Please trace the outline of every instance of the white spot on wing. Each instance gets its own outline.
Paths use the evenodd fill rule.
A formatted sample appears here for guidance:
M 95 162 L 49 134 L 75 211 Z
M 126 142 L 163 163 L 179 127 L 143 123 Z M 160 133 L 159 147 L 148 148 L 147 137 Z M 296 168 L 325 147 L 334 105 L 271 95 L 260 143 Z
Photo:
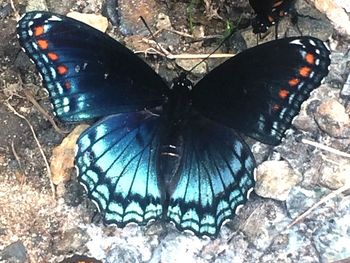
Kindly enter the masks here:
M 54 15 L 48 19 L 46 20 L 49 21 L 62 21 L 62 19 Z
M 37 13 L 33 18 L 33 19 L 37 19 L 42 17 L 42 14 L 41 13 Z
M 316 46 L 316 45 L 315 41 L 311 40 L 309 40 L 309 42 L 312 46 Z
M 301 43 L 300 39 L 296 39 L 292 41 L 291 40 L 290 44 L 300 45 L 301 46 L 305 46 Z

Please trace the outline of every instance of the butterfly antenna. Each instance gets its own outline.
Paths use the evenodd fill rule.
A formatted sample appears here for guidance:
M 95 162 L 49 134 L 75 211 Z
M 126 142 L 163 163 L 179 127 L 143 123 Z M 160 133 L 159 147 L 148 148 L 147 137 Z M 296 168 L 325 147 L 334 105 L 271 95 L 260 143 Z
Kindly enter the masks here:
M 156 39 L 152 31 L 148 25 L 145 20 L 141 15 L 140 18 L 143 23 L 149 32 L 153 40 L 156 44 L 161 53 L 167 58 L 168 58 L 168 55 L 163 51 L 163 47 L 161 47 L 161 46 Z M 176 69 L 177 66 L 171 59 L 170 61 Z M 177 71 L 176 73 L 178 76 L 179 77 L 180 75 Z
M 208 56 L 203 59 L 189 70 L 188 73 L 192 72 L 196 67 L 205 61 L 211 56 L 218 51 L 227 40 L 228 39 L 235 33 L 235 30 L 232 29 L 230 33 L 225 37 L 224 37 L 220 43 Z M 239 25 L 241 19 L 241 17 L 238 22 Z

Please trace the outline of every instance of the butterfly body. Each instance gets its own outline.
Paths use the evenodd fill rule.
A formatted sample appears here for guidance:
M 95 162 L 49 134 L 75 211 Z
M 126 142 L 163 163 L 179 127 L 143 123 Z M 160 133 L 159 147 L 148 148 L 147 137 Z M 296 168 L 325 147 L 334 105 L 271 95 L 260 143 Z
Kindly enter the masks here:
M 266 32 L 270 26 L 275 25 L 283 16 L 287 15 L 294 1 L 294 0 L 249 0 L 249 2 L 256 14 L 256 17 L 252 20 L 253 33 L 257 34 Z
M 190 91 L 194 85 L 183 75 L 173 81 L 173 83 L 167 93 L 167 99 L 162 108 L 163 109 L 160 140 L 161 144 L 161 148 L 159 152 L 159 166 L 158 166 L 160 178 L 158 178 L 159 181 L 164 183 L 167 194 L 170 196 L 177 185 L 178 177 L 176 172 L 180 164 L 180 160 L 182 155 L 183 144 L 183 140 L 181 132 L 188 123 L 192 108 L 191 106 Z
M 79 182 L 85 187 L 88 197 L 96 203 L 106 224 L 116 224 L 119 228 L 131 223 L 144 225 L 153 220 L 171 221 L 180 230 L 189 230 L 200 236 L 216 237 L 222 224 L 233 217 L 238 208 L 245 203 L 255 183 L 254 174 L 255 160 L 248 146 L 238 133 L 241 132 L 262 142 L 275 145 L 281 141 L 293 118 L 298 113 L 301 104 L 320 83 L 322 78 L 328 73 L 329 51 L 322 41 L 311 37 L 295 37 L 273 41 L 245 51 L 214 69 L 194 86 L 183 73 L 169 86 L 143 61 L 112 38 L 76 20 L 47 12 L 29 12 L 19 21 L 17 29 L 20 44 L 28 55 L 34 61 L 48 91 L 57 117 L 63 121 L 79 121 L 101 117 L 98 122 L 82 133 L 77 142 L 76 163 Z

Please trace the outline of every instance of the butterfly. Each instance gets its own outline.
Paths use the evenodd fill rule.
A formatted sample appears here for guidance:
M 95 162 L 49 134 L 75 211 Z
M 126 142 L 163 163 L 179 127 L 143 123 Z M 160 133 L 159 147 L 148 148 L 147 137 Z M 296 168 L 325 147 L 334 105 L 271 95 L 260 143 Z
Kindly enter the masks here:
M 102 261 L 96 259 L 91 257 L 89 257 L 82 255 L 74 255 L 73 257 L 67 258 L 62 261 L 59 262 L 62 263 L 102 263 Z
M 253 33 L 257 34 L 266 32 L 270 26 L 277 24 L 280 19 L 286 15 L 287 15 L 292 5 L 295 0 L 249 0 L 249 2 L 256 14 L 256 17 L 252 20 Z M 277 39 L 277 33 L 276 36 Z
M 88 197 L 98 206 L 105 224 L 116 224 L 119 228 L 133 222 L 142 225 L 154 220 L 164 220 L 173 222 L 177 229 L 193 231 L 197 236 L 217 237 L 222 224 L 233 217 L 235 213 L 246 201 L 255 184 L 254 171 L 256 165 L 253 154 L 240 135 L 242 133 L 264 143 L 275 145 L 280 143 L 294 116 L 298 114 L 302 102 L 309 97 L 310 92 L 320 85 L 322 79 L 327 75 L 330 62 L 330 51 L 321 40 L 311 37 L 294 37 L 272 41 L 244 51 L 215 68 L 195 85 L 182 72 L 169 86 L 144 61 L 111 37 L 73 19 L 48 12 L 28 12 L 19 20 L 17 27 L 18 39 L 25 52 L 34 62 L 43 79 L 44 85 L 49 94 L 55 115 L 63 122 L 74 122 L 100 118 L 97 122 L 81 134 L 77 142 L 76 164 L 79 182 L 85 187 Z

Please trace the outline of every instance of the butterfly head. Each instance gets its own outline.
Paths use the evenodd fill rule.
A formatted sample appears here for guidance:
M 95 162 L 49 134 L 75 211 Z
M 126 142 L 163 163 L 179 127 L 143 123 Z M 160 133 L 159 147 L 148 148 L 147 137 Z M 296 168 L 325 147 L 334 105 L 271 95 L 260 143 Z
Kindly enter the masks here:
M 258 16 L 252 20 L 252 26 L 254 35 L 255 34 L 263 33 L 267 32 L 267 31 L 269 27 L 268 25 L 269 23 L 268 21 L 264 21 L 264 19 Z
M 170 88 L 170 89 L 179 90 L 185 90 L 189 91 L 192 90 L 193 86 L 193 83 L 187 78 L 187 74 L 183 72 L 183 73 L 180 74 L 180 76 L 174 79 Z

